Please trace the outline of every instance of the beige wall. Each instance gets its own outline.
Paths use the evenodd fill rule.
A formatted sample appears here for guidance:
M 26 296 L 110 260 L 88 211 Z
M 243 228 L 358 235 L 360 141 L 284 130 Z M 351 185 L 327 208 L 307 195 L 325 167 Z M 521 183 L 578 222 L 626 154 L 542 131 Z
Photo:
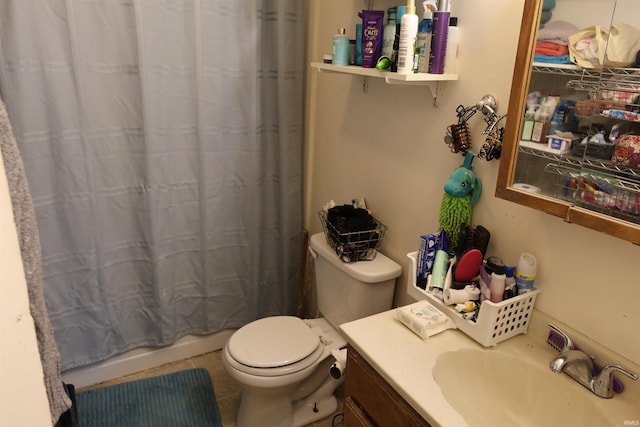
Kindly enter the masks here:
M 45 389 L 41 364 L 37 345 L 33 320 L 30 314 L 27 290 L 16 231 L 2 158 L 0 153 L 0 269 L 2 280 L 0 284 L 0 426 L 19 427 L 45 426 L 51 424 L 48 402 Z
M 403 266 L 404 273 L 396 288 L 396 303 L 402 305 L 411 302 L 404 289 L 408 264 L 406 254 L 417 249 L 418 235 L 437 231 L 439 209 L 444 183 L 454 168 L 461 164 L 462 157 L 450 153 L 443 141 L 446 126 L 456 121 L 456 106 L 475 104 L 486 92 L 495 95 L 499 102 L 499 114 L 506 113 L 523 0 L 460 0 L 453 3 L 453 15 L 458 16 L 462 39 L 459 81 L 447 83 L 435 109 L 428 87 L 387 85 L 382 79 L 369 78 L 366 92 L 362 90 L 363 77 L 319 72 L 308 67 L 305 208 L 305 226 L 313 233 L 322 231 L 316 212 L 329 199 L 344 203 L 355 197 L 365 197 L 375 216 L 389 227 L 381 251 Z M 473 223 L 486 226 L 493 233 L 488 253 L 513 264 L 523 250 L 535 254 L 539 263 L 537 285 L 543 290 L 536 303 L 537 308 L 617 352 L 635 363 L 640 363 L 640 311 L 636 308 L 640 297 L 640 247 L 494 197 L 498 163 L 475 159 L 473 168 L 484 184 L 483 195 L 474 209 Z M 331 51 L 331 37 L 338 27 L 346 27 L 353 38 L 358 11 L 366 7 L 365 0 L 308 0 L 308 61 L 322 61 L 322 55 Z M 471 120 L 475 152 L 481 147 L 484 122 L 479 116 Z M 399 2 L 374 0 L 373 9 L 385 9 Z

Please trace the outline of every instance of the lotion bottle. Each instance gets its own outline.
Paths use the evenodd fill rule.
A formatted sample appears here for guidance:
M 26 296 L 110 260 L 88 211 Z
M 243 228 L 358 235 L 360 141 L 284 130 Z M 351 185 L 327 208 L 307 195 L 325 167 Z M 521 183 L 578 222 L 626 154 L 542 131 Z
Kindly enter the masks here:
M 444 72 L 448 74 L 457 74 L 457 64 L 459 52 L 460 34 L 460 30 L 458 26 L 458 17 L 450 17 L 447 38 L 447 45 L 445 59 L 445 67 Z
M 503 301 L 503 296 L 505 289 L 506 284 L 505 265 L 498 265 L 491 274 L 490 289 L 490 298 L 491 302 L 497 303 Z
M 431 46 L 429 68 L 429 73 L 436 74 L 444 74 L 448 32 L 450 15 L 450 0 L 440 0 L 439 6 L 437 11 L 433 13 L 433 22 Z
M 416 41 L 418 29 L 419 20 L 416 14 L 415 1 L 413 0 L 407 0 L 406 11 L 401 20 L 399 45 L 398 54 L 398 65 L 397 72 L 400 74 L 408 74 L 413 73 Z

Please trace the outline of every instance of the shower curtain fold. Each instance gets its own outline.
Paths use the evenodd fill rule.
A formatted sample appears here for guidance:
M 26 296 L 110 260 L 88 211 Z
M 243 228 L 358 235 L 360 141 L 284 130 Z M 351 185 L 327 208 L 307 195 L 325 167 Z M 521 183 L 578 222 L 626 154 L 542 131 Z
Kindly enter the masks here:
M 296 0 L 159 0 L 155 1 L 61 0 L 34 1 L 0 0 L 0 94 L 5 98 L 30 184 L 40 235 L 46 299 L 64 370 L 85 365 L 137 347 L 167 345 L 188 334 L 204 334 L 239 326 L 262 316 L 294 313 L 302 246 L 301 191 L 302 161 L 303 3 Z

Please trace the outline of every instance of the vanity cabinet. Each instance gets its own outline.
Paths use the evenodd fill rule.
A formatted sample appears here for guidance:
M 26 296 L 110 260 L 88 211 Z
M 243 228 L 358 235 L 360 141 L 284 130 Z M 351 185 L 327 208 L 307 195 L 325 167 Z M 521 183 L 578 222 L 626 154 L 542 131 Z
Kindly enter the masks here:
M 429 427 L 429 425 L 362 357 L 353 347 L 348 346 L 344 404 L 344 419 L 343 426 L 348 427 L 369 427 L 384 426 Z
M 640 69 L 603 67 L 595 68 L 582 68 L 575 65 L 534 62 L 534 53 L 543 4 L 542 0 L 525 0 L 525 4 L 504 138 L 504 144 L 495 196 L 561 217 L 569 222 L 585 226 L 640 245 L 640 168 L 628 166 L 612 160 L 615 143 L 605 144 L 625 134 L 640 135 L 640 121 L 608 116 L 610 110 L 640 112 Z M 608 31 L 615 23 L 622 22 L 640 31 L 637 20 L 640 15 L 640 3 L 634 0 L 557 0 L 552 19 L 573 23 L 579 30 L 597 24 Z M 538 91 L 542 96 L 555 95 L 570 108 L 566 110 L 571 122 L 563 124 L 574 134 L 562 148 L 548 146 L 548 140 L 544 136 L 533 142 L 523 135 L 527 105 L 527 95 Z M 598 139 L 601 131 L 604 136 L 604 144 L 580 142 Z M 555 135 L 553 127 L 548 135 Z

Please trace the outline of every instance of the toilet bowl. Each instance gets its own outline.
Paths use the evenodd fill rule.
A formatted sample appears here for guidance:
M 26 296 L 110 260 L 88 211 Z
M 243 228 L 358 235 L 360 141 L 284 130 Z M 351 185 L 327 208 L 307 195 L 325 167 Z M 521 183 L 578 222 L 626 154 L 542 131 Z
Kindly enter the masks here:
M 229 339 L 222 351 L 222 361 L 227 373 L 243 387 L 241 402 L 236 421 L 237 427 L 254 427 L 258 426 L 281 427 L 303 426 L 329 416 L 336 411 L 338 404 L 333 392 L 344 380 L 343 371 L 346 359 L 346 341 L 337 328 L 342 323 L 389 309 L 392 304 L 395 279 L 401 272 L 400 266 L 379 253 L 374 260 L 347 264 L 343 263 L 327 243 L 322 232 L 310 238 L 310 250 L 315 260 L 315 270 L 319 309 L 325 317 L 305 320 L 292 316 L 274 316 L 256 320 L 238 329 Z
M 332 393 L 345 379 L 329 377 L 328 373 L 337 359 L 331 355 L 331 350 L 338 350 L 346 346 L 346 341 L 324 318 L 304 320 L 291 316 L 275 316 L 257 320 L 242 327 L 232 335 L 223 349 L 222 360 L 227 371 L 244 389 L 236 423 L 237 427 L 261 426 L 302 426 L 331 415 L 337 408 L 337 401 Z

